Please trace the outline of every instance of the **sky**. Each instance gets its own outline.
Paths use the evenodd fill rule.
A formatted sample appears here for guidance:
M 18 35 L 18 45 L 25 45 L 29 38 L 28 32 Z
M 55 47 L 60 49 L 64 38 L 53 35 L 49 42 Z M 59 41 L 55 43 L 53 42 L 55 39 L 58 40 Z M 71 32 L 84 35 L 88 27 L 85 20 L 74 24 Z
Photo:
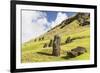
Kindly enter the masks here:
M 22 10 L 22 43 L 26 42 L 33 38 L 33 39 L 43 34 L 52 28 L 59 24 L 64 20 L 69 18 L 71 16 L 75 14 L 74 12 L 63 12 L 49 11 L 36 11 L 30 10 L 32 11 L 28 10 Z

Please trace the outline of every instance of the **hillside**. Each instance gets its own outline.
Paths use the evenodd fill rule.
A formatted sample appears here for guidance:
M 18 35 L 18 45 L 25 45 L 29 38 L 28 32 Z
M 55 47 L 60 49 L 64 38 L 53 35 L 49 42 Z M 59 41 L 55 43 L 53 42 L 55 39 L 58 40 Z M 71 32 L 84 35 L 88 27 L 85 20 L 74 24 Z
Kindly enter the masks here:
M 31 40 L 30 41 L 23 44 L 22 47 L 22 61 L 23 63 L 30 62 L 43 62 L 48 61 L 46 62 L 51 61 L 60 61 L 67 60 L 65 61 L 70 60 L 85 60 L 89 59 L 90 45 L 90 25 L 89 27 L 90 23 L 90 15 L 87 13 L 77 13 L 76 15 L 64 20 L 58 25 L 53 28 L 44 34 L 39 37 L 36 38 Z M 56 36 L 56 34 L 60 36 L 61 40 L 61 56 L 59 57 L 55 57 L 51 55 L 52 51 L 52 47 L 48 47 L 48 46 L 44 48 L 44 46 L 43 48 L 44 44 L 49 44 L 50 40 L 53 40 L 54 36 L 55 34 Z M 74 48 L 78 46 L 81 46 L 86 48 L 87 49 L 87 53 L 84 54 L 74 58 L 67 59 L 66 56 L 66 51 Z M 65 43 L 65 42 L 68 37 L 71 37 L 69 38 L 74 39 L 73 41 L 69 43 Z
M 83 31 L 87 29 L 87 28 L 84 27 L 90 27 L 88 25 L 83 27 L 84 26 L 80 26 L 80 22 L 78 21 L 80 17 L 84 16 L 84 14 L 82 15 L 81 13 L 77 13 L 76 15 L 68 19 L 65 19 L 65 20 L 61 22 L 62 23 L 58 25 L 53 28 L 43 35 L 44 36 L 48 38 L 51 38 L 52 36 L 52 39 L 55 34 L 58 34 L 62 36 L 71 34 Z M 89 21 L 89 17 L 87 14 L 87 19 L 85 20 Z

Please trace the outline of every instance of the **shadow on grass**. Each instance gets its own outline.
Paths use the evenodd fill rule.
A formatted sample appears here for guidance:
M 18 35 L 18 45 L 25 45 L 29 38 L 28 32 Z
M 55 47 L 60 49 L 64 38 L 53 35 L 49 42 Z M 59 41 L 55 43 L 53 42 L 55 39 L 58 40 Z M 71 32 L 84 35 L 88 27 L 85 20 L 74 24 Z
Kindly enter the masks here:
M 71 59 L 73 57 L 68 56 L 64 56 L 61 58 L 66 59 Z
M 37 52 L 38 54 L 45 55 L 52 56 L 52 54 L 41 52 Z

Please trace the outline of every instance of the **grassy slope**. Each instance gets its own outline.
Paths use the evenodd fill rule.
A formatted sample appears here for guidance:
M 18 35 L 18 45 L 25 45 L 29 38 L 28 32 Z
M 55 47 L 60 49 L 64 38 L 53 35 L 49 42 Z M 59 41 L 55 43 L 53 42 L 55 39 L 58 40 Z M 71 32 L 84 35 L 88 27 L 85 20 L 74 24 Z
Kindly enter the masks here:
M 89 59 L 90 43 L 90 29 L 89 25 L 83 26 L 79 26 L 79 24 L 77 20 L 75 20 L 68 25 L 61 29 L 60 26 L 58 26 L 54 29 L 53 29 L 45 34 L 42 36 L 44 36 L 44 40 L 40 41 L 33 42 L 35 41 L 33 40 L 32 40 L 29 42 L 22 45 L 22 61 L 23 63 L 28 62 L 38 62 L 53 61 L 60 61 L 67 60 L 65 61 L 70 60 L 85 60 Z M 49 43 L 50 39 L 54 39 L 53 38 L 55 34 L 59 34 L 61 38 L 61 43 L 64 43 L 66 39 L 66 38 L 70 36 L 72 38 L 78 37 L 82 37 L 85 36 L 85 38 L 77 39 L 70 43 L 66 44 L 62 44 L 61 47 L 61 56 L 59 57 L 55 57 L 51 55 L 52 51 L 52 47 L 43 48 L 44 43 Z M 66 51 L 74 48 L 78 46 L 82 46 L 86 48 L 87 49 L 87 53 L 81 55 L 77 57 L 68 59 L 66 56 Z M 40 37 L 42 37 L 41 35 Z

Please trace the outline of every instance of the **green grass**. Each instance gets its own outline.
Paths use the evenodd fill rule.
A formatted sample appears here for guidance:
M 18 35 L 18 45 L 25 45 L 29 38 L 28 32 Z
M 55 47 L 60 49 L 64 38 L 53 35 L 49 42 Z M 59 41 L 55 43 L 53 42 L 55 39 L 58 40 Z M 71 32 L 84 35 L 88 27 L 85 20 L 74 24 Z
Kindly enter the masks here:
M 22 55 L 21 57 L 22 63 L 37 62 L 45 62 L 58 61 L 62 61 L 77 60 L 89 60 L 90 56 L 90 27 L 89 25 L 85 26 L 79 26 L 79 24 L 77 20 L 74 21 L 68 25 L 66 26 L 62 29 L 59 28 L 61 27 L 56 27 L 56 29 L 51 30 L 53 31 L 48 32 L 45 34 L 40 36 L 40 37 L 43 36 L 44 36 L 44 40 L 34 42 L 34 40 L 32 40 L 29 42 L 22 44 Z M 59 34 L 61 38 L 61 43 L 64 43 L 61 46 L 61 55 L 58 57 L 52 56 L 52 47 L 43 48 L 44 43 L 49 43 L 50 39 L 54 39 L 53 38 L 55 34 Z M 87 52 L 81 55 L 74 58 L 67 58 L 67 54 L 66 51 L 70 50 L 78 46 L 81 46 L 86 48 Z M 66 45 L 65 40 L 70 36 L 72 38 L 83 37 L 84 35 L 84 38 L 74 40 L 70 43 L 67 43 Z

